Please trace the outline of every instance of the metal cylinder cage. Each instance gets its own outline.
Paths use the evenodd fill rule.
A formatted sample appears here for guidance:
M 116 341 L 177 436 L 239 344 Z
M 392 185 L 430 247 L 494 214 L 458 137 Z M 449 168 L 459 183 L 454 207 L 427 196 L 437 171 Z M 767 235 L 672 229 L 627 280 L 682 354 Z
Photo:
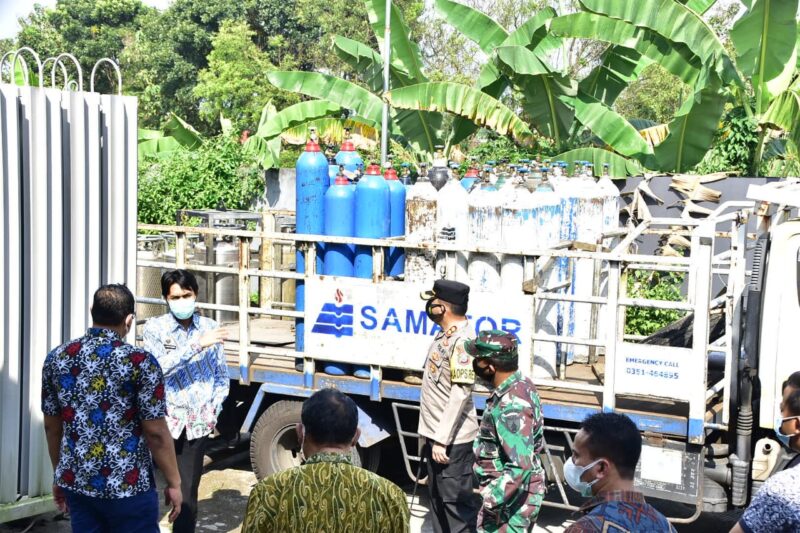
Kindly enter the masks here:
M 52 474 L 43 427 L 40 396 L 42 366 L 48 351 L 69 339 L 82 335 L 88 326 L 91 294 L 103 283 L 126 283 L 135 293 L 137 156 L 137 99 L 121 95 L 121 75 L 114 61 L 102 58 L 91 70 L 89 93 L 84 91 L 83 73 L 77 58 L 67 53 L 43 60 L 28 47 L 5 54 L 0 61 L 0 169 L 2 176 L 0 219 L 0 400 L 2 415 L 0 434 L 0 523 L 52 510 L 51 498 Z M 117 95 L 102 95 L 94 92 L 94 78 L 100 68 L 112 67 L 117 79 Z M 49 67 L 50 86 L 45 86 Z

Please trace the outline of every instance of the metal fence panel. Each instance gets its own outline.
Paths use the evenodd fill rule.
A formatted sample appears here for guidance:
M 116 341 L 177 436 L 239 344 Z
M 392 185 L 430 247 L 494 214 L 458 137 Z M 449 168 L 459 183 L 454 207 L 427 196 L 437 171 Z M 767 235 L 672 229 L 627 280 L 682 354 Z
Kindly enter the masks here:
M 41 409 L 41 372 L 48 351 L 68 340 L 83 335 L 90 324 L 89 311 L 91 295 L 102 283 L 125 283 L 135 292 L 137 159 L 136 98 L 30 87 L 19 87 L 0 83 L 0 170 L 3 176 L 0 191 L 0 388 L 0 523 L 44 511 L 52 484 L 52 470 L 48 456 Z

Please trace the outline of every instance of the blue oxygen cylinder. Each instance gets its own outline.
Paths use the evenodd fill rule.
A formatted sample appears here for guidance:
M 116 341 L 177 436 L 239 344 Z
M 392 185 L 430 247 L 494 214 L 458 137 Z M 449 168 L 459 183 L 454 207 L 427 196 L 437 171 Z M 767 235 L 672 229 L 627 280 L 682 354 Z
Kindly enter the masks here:
M 340 171 L 340 166 L 336 163 L 335 158 L 330 154 L 327 159 L 328 159 L 328 172 L 329 182 L 331 186 L 335 183 L 336 178 Z
M 389 236 L 393 237 L 405 235 L 405 215 L 406 187 L 399 181 L 397 173 L 394 168 L 388 167 L 383 175 L 389 188 L 390 198 L 390 221 Z M 390 248 L 386 256 L 386 272 L 387 276 L 398 276 L 404 273 L 405 255 L 405 248 Z
M 316 140 L 316 132 L 312 130 L 304 152 L 298 159 L 296 165 L 296 234 L 324 234 L 324 221 L 323 214 L 325 193 L 329 185 L 328 170 L 328 161 L 320 150 L 319 145 Z M 304 321 L 301 317 L 296 322 L 296 351 L 304 351 Z M 304 312 L 304 283 L 301 279 L 296 282 L 296 310 Z M 296 254 L 296 273 L 305 273 L 305 256 L 299 250 Z M 324 251 L 318 242 L 317 251 L 316 272 L 322 272 Z
M 353 143 L 350 139 L 350 132 L 349 128 L 345 128 L 344 139 L 339 152 L 337 154 L 335 159 L 338 166 L 343 166 L 345 171 L 344 175 L 352 180 L 359 168 L 363 168 L 364 163 L 362 159 L 356 151 Z
M 366 172 L 357 183 L 355 198 L 355 236 L 365 238 L 385 238 L 389 236 L 390 228 L 390 196 L 389 187 L 384 178 L 380 175 L 380 168 L 373 164 L 368 167 Z M 355 277 L 371 279 L 373 271 L 371 246 L 356 246 L 354 269 Z
M 325 194 L 324 211 L 324 234 L 328 236 L 337 236 L 350 237 L 354 236 L 355 210 L 355 188 L 344 175 L 339 173 L 334 183 Z M 323 271 L 327 275 L 352 277 L 354 272 L 354 245 L 327 243 Z

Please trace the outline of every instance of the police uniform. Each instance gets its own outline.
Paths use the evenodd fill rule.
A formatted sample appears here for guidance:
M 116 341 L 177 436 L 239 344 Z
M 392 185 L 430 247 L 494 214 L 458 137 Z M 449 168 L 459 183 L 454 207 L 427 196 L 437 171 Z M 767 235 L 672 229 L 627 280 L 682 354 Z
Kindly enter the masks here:
M 478 432 L 478 423 L 471 395 L 474 382 L 474 373 L 471 356 L 466 353 L 465 344 L 470 325 L 466 320 L 436 334 L 427 355 L 420 393 L 420 416 L 418 433 L 425 439 L 423 454 L 427 467 L 428 481 L 431 503 L 433 529 L 436 533 L 475 531 L 479 501 L 473 491 L 473 466 L 472 444 Z M 423 294 L 423 298 L 429 299 L 436 298 L 449 302 L 466 304 L 469 287 L 463 284 L 446 280 L 437 280 L 433 290 Z M 444 445 L 449 459 L 449 464 L 436 463 L 431 456 L 431 448 L 436 443 Z
M 544 473 L 539 457 L 543 447 L 543 425 L 540 401 L 535 385 L 518 370 L 493 390 L 484 410 L 478 436 L 474 443 L 475 471 L 483 501 L 478 518 L 478 532 L 527 532 L 532 530 L 539 512 L 544 493 Z M 492 357 L 513 360 L 518 358 L 516 340 L 512 334 L 496 330 L 480 331 L 475 340 L 466 343 L 465 350 L 477 359 Z

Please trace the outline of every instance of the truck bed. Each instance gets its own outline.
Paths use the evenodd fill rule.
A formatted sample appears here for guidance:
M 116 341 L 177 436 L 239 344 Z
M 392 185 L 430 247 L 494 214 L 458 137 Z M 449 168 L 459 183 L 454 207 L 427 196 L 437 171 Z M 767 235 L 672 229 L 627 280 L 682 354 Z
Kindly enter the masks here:
M 250 345 L 269 350 L 270 354 L 253 354 L 250 365 L 250 382 L 263 385 L 266 392 L 303 397 L 322 387 L 333 386 L 347 393 L 367 396 L 377 401 L 385 399 L 417 403 L 419 399 L 419 387 L 402 382 L 402 372 L 397 369 L 382 368 L 381 376 L 375 380 L 361 379 L 350 376 L 329 376 L 319 369 L 310 377 L 294 369 L 294 321 L 265 318 L 253 318 L 250 322 Z M 643 431 L 682 436 L 687 434 L 688 414 L 686 405 L 678 402 L 633 398 L 617 397 L 617 409 L 629 415 Z M 600 411 L 602 407 L 600 394 L 587 391 L 558 389 L 539 385 L 538 389 L 545 418 L 550 426 L 563 422 L 579 423 L 588 415 Z M 593 368 L 587 364 L 575 364 L 568 367 L 567 382 L 600 385 L 604 370 L 603 357 Z M 229 334 L 226 352 L 231 379 L 240 379 L 240 370 L 238 364 L 238 323 L 225 324 Z M 482 409 L 488 396 L 488 391 L 476 391 L 474 397 L 476 408 Z

